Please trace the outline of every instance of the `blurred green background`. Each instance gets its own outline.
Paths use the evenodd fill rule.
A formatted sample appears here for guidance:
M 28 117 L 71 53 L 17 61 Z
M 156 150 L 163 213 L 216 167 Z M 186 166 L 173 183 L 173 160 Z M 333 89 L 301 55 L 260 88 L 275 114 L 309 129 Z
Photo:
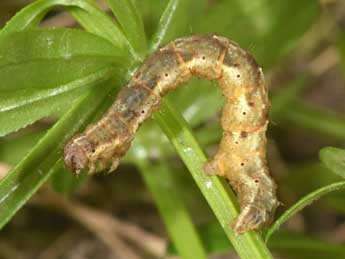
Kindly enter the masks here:
M 345 147 L 345 71 L 345 2 L 341 0 L 244 0 L 220 0 L 198 1 L 187 1 L 168 39 L 173 39 L 178 36 L 202 33 L 216 33 L 230 38 L 252 53 L 263 68 L 270 88 L 271 104 L 268 151 L 271 173 L 278 185 L 278 195 L 283 204 L 277 212 L 277 217 L 303 196 L 318 188 L 343 179 L 319 162 L 319 150 L 325 146 Z M 73 176 L 61 167 L 52 176 L 48 184 L 41 188 L 0 232 L 0 258 L 120 258 L 117 251 L 122 250 L 139 258 L 169 258 L 181 253 L 175 242 L 171 242 L 171 236 L 194 233 L 178 228 L 184 225 L 170 225 L 174 218 L 191 220 L 199 233 L 203 249 L 211 258 L 237 258 L 230 244 L 197 186 L 169 142 L 160 131 L 153 120 L 142 127 L 130 151 L 116 173 L 85 178 Z M 345 258 L 345 191 L 339 191 L 330 194 L 290 218 L 267 244 L 276 258 Z M 169 98 L 184 116 L 193 129 L 195 136 L 209 155 L 214 154 L 221 135 L 218 115 L 224 101 L 215 83 L 193 78 L 186 86 L 170 94 Z M 65 100 L 48 114 L 41 114 L 29 121 L 15 123 L 15 117 L 0 113 L 0 124 L 5 125 L 0 140 L 0 175 L 5 175 L 9 169 L 23 158 L 45 133 L 66 111 L 72 101 Z M 140 11 L 148 39 L 152 38 L 157 28 L 161 15 L 169 0 L 135 0 L 135 5 Z M 59 7 L 50 11 L 41 24 L 41 28 L 54 27 L 79 27 L 73 18 Z M 32 1 L 2 0 L 0 4 L 0 24 L 1 28 L 18 11 Z M 111 11 L 103 1 L 97 1 L 98 5 L 110 15 Z M 166 201 L 160 192 L 171 194 Z M 339 161 L 345 164 L 343 155 Z M 157 185 L 163 186 L 159 190 L 155 189 Z M 174 234 L 171 229 L 181 231 Z M 188 258 L 202 258 L 195 255 Z M 21 128 L 25 123 L 31 125 Z

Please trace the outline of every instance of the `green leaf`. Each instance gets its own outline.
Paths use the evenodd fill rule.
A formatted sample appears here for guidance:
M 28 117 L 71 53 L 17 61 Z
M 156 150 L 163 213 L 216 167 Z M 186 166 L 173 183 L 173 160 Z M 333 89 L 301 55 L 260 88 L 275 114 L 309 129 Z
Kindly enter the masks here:
M 117 48 L 124 49 L 128 48 L 129 44 L 125 37 L 112 20 L 100 10 L 91 2 L 87 0 L 39 0 L 25 7 L 12 18 L 1 31 L 0 38 L 11 32 L 24 30 L 29 28 L 33 28 L 37 26 L 45 15 L 53 8 L 59 6 L 63 6 L 78 20 L 81 25 L 89 31 L 112 42 Z
M 343 182 L 339 182 L 328 185 L 318 189 L 308 194 L 297 202 L 283 213 L 273 224 L 268 230 L 265 236 L 265 241 L 267 242 L 270 238 L 273 233 L 280 228 L 280 226 L 284 223 L 290 218 L 297 213 L 307 206 L 311 204 L 315 201 L 319 199 L 323 196 L 331 192 L 337 191 L 345 188 L 345 181 Z
M 178 113 L 175 110 L 169 102 L 165 100 L 160 111 L 154 114 L 154 118 L 158 123 L 173 145 L 189 170 L 202 193 L 212 209 L 228 237 L 238 253 L 243 258 L 272 258 L 272 257 L 257 232 L 251 231 L 241 235 L 236 235 L 231 228 L 229 223 L 238 215 L 237 199 L 224 180 L 214 176 L 207 176 L 202 168 L 207 160 L 201 148 L 195 139 L 183 117 Z
M 0 41 L 0 86 L 0 136 L 4 135 L 27 125 L 62 108 L 70 103 L 82 90 L 86 90 L 88 86 L 93 86 L 112 77 L 118 70 L 119 64 L 125 63 L 125 58 L 120 55 L 118 50 L 109 42 L 93 34 L 77 30 L 65 29 L 55 30 L 38 30 L 15 32 L 2 37 Z
M 142 19 L 137 7 L 134 4 L 132 0 L 107 0 L 107 2 L 121 26 L 128 40 L 131 44 L 133 49 L 134 49 L 142 59 L 146 53 L 147 48 L 146 43 L 146 39 L 144 27 Z
M 319 155 L 320 159 L 325 166 L 333 172 L 342 177 L 343 178 L 345 178 L 345 150 L 333 147 L 325 147 L 320 150 Z
M 131 55 L 132 58 L 137 61 L 140 61 L 140 59 L 122 32 L 109 16 L 107 16 L 104 12 L 100 10 L 93 4 L 87 0 L 78 0 L 78 7 L 82 7 L 80 8 L 68 7 L 66 8 L 77 20 L 86 30 L 95 34 L 99 36 L 107 39 L 124 52 Z
M 166 42 L 178 36 L 181 36 L 181 32 L 185 30 L 188 23 L 188 12 L 190 9 L 190 4 L 191 0 L 170 0 L 167 5 L 160 19 L 158 26 L 154 35 L 151 41 L 150 48 L 150 52 L 156 50 L 161 44 Z M 202 5 L 204 1 L 200 1 L 199 4 Z
M 86 92 L 83 88 L 83 90 L 76 89 L 78 90 L 73 91 L 63 94 L 55 96 L 51 102 L 49 98 L 38 101 L 33 105 L 23 106 L 8 111 L 0 112 L 0 132 L 1 136 L 7 135 L 8 133 L 13 132 L 26 126 L 42 118 L 50 115 L 53 113 L 57 113 L 61 110 L 65 110 L 67 104 L 71 105 L 78 97 Z
M 112 66 L 123 64 L 125 59 L 113 45 L 104 39 L 84 31 L 68 29 L 56 29 L 52 30 L 27 30 L 13 33 L 4 38 L 0 42 L 0 73 L 2 80 L 0 86 L 0 91 L 12 91 L 30 88 L 45 89 L 54 88 L 50 85 L 58 84 L 62 84 L 90 74 L 94 70 L 98 70 Z M 32 71 L 27 68 L 21 70 L 21 66 L 27 66 L 28 62 Z M 44 64 L 35 69 L 35 62 Z M 68 73 L 74 66 L 78 67 L 72 72 Z M 65 62 L 60 67 L 56 65 L 60 63 Z M 69 69 L 63 70 L 65 64 Z M 45 72 L 46 66 L 50 67 Z M 51 67 L 55 67 L 56 73 Z M 27 76 L 30 76 L 30 80 L 27 80 Z M 74 61 L 71 66 L 68 64 Z M 41 77 L 38 76 L 40 71 Z M 16 76 L 16 80 L 12 79 Z M 91 62 L 86 62 L 91 59 Z M 53 78 L 49 77 L 50 74 Z M 3 110 L 1 105 L 1 111 Z
M 14 136 L 7 138 L 0 138 L 0 161 L 4 162 L 12 166 L 19 162 L 30 150 L 32 146 L 34 146 L 39 140 L 47 132 L 43 131 L 35 131 L 31 132 L 31 131 L 23 133 L 18 136 Z

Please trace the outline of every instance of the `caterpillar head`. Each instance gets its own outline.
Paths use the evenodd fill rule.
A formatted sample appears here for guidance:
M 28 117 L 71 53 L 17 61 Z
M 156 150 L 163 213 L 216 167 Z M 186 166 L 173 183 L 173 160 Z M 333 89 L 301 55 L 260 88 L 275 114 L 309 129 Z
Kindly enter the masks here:
M 111 147 L 111 142 L 108 146 L 106 145 L 102 145 L 97 147 L 93 144 L 82 134 L 75 137 L 68 142 L 65 146 L 64 151 L 64 160 L 66 168 L 75 173 L 78 174 L 82 171 L 86 172 L 88 174 L 92 174 L 100 172 L 111 172 L 115 170 L 118 166 L 120 157 L 126 152 L 129 147 L 129 144 L 126 145 L 122 144 L 123 150 L 119 148 L 116 150 L 120 153 L 114 153 Z
M 86 169 L 88 166 L 89 162 L 87 157 L 81 145 L 80 147 L 74 138 L 70 142 L 68 142 L 64 149 L 64 159 L 66 167 L 71 171 L 77 174 L 79 174 L 81 170 Z

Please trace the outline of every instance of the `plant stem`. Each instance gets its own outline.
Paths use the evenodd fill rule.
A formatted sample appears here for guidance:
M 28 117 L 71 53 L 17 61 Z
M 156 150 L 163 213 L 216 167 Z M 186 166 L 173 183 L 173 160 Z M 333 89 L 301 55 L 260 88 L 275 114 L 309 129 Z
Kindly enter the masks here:
M 149 189 L 153 195 L 155 202 L 164 221 L 168 232 L 175 245 L 180 256 L 185 259 L 192 259 L 196 258 L 201 259 L 206 259 L 207 256 L 200 239 L 182 199 L 178 194 L 178 184 L 174 178 L 174 174 L 178 172 L 173 172 L 171 168 L 167 165 L 167 161 L 161 161 L 156 163 L 145 160 L 138 160 L 137 158 L 136 163 L 140 169 L 144 180 Z

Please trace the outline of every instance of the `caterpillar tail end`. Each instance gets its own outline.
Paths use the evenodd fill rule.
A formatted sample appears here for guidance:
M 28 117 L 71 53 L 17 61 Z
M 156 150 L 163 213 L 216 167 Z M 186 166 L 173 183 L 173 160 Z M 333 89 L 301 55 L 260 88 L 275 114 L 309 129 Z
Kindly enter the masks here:
M 264 175 L 263 179 L 259 179 L 267 183 L 261 187 L 262 189 L 255 192 L 249 191 L 255 189 L 256 185 L 254 186 L 242 186 L 242 188 L 245 187 L 247 191 L 241 190 L 236 190 L 241 193 L 236 193 L 243 199 L 240 199 L 241 203 L 241 211 L 237 218 L 231 223 L 232 229 L 238 234 L 242 234 L 248 231 L 253 230 L 258 230 L 263 228 L 267 226 L 272 222 L 276 209 L 281 203 L 276 199 L 275 189 L 275 185 L 272 179 L 268 178 L 268 176 Z M 204 166 L 204 170 L 207 175 L 211 176 L 216 175 L 221 176 L 225 176 L 224 168 L 222 162 L 215 159 L 207 162 Z M 231 184 L 232 187 L 235 187 L 234 184 Z M 251 200 L 252 202 L 248 201 Z
M 242 234 L 248 231 L 261 229 L 266 226 L 270 224 L 272 220 L 272 215 L 274 214 L 275 210 L 276 207 L 274 207 L 273 211 L 268 211 L 264 208 L 260 208 L 254 205 L 248 205 L 242 209 L 240 214 L 239 215 L 231 224 L 232 229 L 238 234 Z
M 244 193 L 243 188 L 238 194 L 240 198 L 241 207 L 241 211 L 237 218 L 233 221 L 231 225 L 234 231 L 239 234 L 252 230 L 257 230 L 262 229 L 270 225 L 274 217 L 275 212 L 277 208 L 281 203 L 277 200 L 276 195 L 276 186 L 273 181 L 268 175 L 264 174 L 261 180 L 266 179 L 266 184 L 263 185 L 253 193 L 247 190 L 255 190 L 254 186 L 246 186 L 246 191 Z

